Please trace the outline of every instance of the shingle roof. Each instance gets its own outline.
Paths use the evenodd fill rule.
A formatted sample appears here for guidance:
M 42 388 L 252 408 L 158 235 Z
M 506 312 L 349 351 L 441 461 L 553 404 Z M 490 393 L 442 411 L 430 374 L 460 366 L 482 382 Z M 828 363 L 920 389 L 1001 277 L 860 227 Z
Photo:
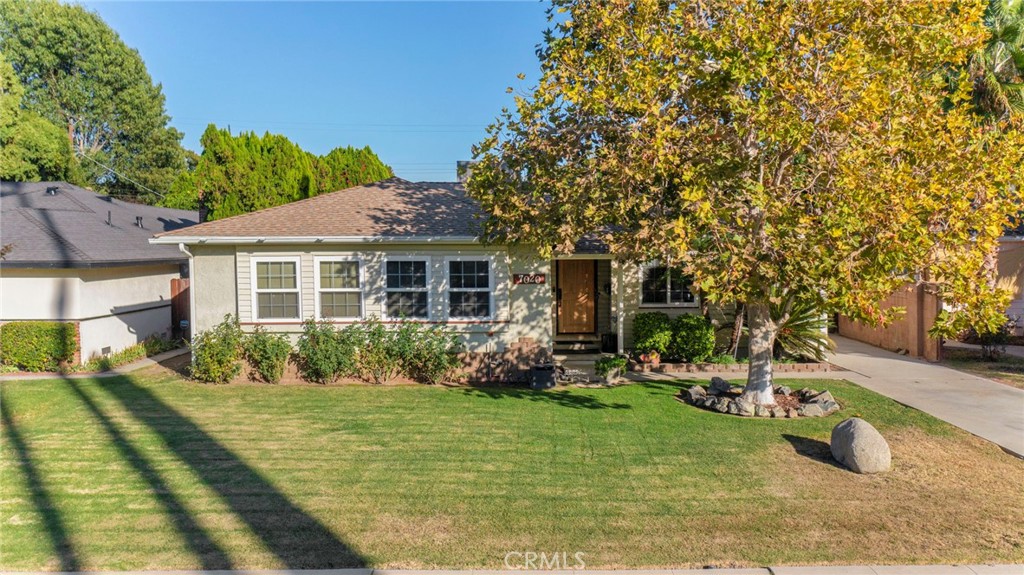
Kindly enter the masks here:
M 0 264 L 4 267 L 93 267 L 186 261 L 184 255 L 174 246 L 150 245 L 148 240 L 154 233 L 180 229 L 198 222 L 198 212 L 172 209 L 129 203 L 106 196 L 63 182 L 0 182 L 0 245 L 12 244 L 12 250 Z M 142 228 L 136 225 L 137 217 L 142 217 Z
M 471 239 L 479 235 L 478 217 L 481 213 L 479 204 L 467 196 L 463 186 L 457 183 L 410 182 L 399 178 L 392 178 L 378 182 L 346 189 L 262 210 L 204 223 L 187 229 L 158 234 L 161 238 L 192 237 L 212 238 L 225 237 L 268 238 L 336 238 L 359 237 L 404 238 L 446 238 Z

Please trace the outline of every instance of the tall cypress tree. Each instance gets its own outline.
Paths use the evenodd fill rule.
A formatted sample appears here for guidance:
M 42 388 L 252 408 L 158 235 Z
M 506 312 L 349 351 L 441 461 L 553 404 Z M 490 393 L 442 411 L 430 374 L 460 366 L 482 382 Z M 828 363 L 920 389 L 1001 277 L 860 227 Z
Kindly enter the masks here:
M 163 205 L 182 208 L 196 208 L 200 202 L 207 208 L 207 219 L 218 219 L 287 203 L 324 193 L 393 177 L 393 171 L 368 148 L 337 148 L 323 157 L 307 152 L 284 136 L 267 133 L 262 136 L 249 132 L 234 135 L 211 124 L 200 139 L 204 149 L 193 171 L 182 174 L 172 187 Z

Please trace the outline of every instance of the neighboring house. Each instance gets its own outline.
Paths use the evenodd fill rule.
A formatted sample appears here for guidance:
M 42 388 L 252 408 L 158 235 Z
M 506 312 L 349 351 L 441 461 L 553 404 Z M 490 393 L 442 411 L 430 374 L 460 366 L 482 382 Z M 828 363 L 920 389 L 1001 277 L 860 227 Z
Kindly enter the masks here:
M 0 322 L 23 320 L 60 320 L 78 324 L 81 362 L 129 347 L 152 335 L 171 336 L 171 281 L 187 273 L 187 257 L 174 246 L 151 245 L 147 240 L 154 234 L 178 229 L 198 223 L 198 213 L 129 203 L 62 182 L 17 183 L 0 181 L 0 244 L 11 248 L 0 264 Z
M 188 250 L 192 255 L 191 302 L 194 329 L 206 330 L 223 320 L 225 314 L 236 314 L 246 329 L 259 323 L 276 332 L 299 333 L 303 319 L 314 318 L 345 324 L 376 316 L 386 320 L 405 318 L 445 324 L 460 334 L 469 352 L 479 354 L 481 367 L 494 355 L 525 347 L 543 353 L 567 349 L 620 351 L 631 346 L 631 319 L 641 309 L 662 310 L 673 314 L 700 312 L 698 299 L 686 280 L 660 266 L 639 266 L 616 261 L 600 241 L 580 241 L 574 254 L 544 260 L 532 248 L 483 245 L 478 239 L 479 206 L 458 183 L 415 183 L 395 178 L 158 235 L 150 241 L 158 246 Z
M 1007 313 L 1011 318 L 1016 319 L 1016 335 L 1024 335 L 1024 224 L 1020 227 L 1008 231 L 1007 235 L 1001 238 L 998 259 L 999 275 L 1001 280 L 1009 282 L 1015 294 Z

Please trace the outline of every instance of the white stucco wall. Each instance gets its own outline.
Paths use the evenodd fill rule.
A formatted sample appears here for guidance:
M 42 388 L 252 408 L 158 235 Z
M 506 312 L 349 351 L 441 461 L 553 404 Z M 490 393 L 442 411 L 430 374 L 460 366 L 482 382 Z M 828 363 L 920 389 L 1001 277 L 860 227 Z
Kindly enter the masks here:
M 105 348 L 117 351 L 138 343 L 153 335 L 170 336 L 170 280 L 179 276 L 180 267 L 176 264 L 163 265 L 130 266 L 84 269 L 31 269 L 5 268 L 0 271 L 0 321 L 33 320 L 79 321 L 82 361 L 103 353 Z
M 235 268 L 236 255 L 234 246 L 197 246 L 189 246 L 194 256 L 190 276 L 190 289 L 194 307 L 192 311 L 192 332 L 204 331 L 221 322 L 225 314 L 237 314 L 237 276 Z

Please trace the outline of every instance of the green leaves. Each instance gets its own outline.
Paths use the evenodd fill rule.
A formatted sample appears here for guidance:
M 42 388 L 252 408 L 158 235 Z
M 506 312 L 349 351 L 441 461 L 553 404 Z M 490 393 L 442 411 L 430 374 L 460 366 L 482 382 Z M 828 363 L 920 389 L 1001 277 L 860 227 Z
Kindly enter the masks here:
M 966 73 L 951 84 L 930 81 L 938 70 L 960 70 L 986 40 L 982 3 L 893 3 L 882 0 L 852 0 L 826 3 L 713 0 L 696 4 L 626 4 L 559 1 L 573 26 L 555 30 L 540 53 L 542 77 L 530 97 L 516 97 L 514 113 L 501 116 L 478 147 L 469 189 L 491 216 L 485 226 L 491 239 L 568 251 L 583 234 L 606 229 L 612 252 L 626 260 L 672 259 L 718 302 L 763 301 L 774 292 L 872 322 L 886 318 L 878 303 L 900 286 L 929 276 L 950 306 L 949 324 L 993 322 L 1006 294 L 988 281 L 983 263 L 1005 223 L 1024 201 L 1024 142 L 1019 125 L 981 121 L 971 104 L 972 83 Z

